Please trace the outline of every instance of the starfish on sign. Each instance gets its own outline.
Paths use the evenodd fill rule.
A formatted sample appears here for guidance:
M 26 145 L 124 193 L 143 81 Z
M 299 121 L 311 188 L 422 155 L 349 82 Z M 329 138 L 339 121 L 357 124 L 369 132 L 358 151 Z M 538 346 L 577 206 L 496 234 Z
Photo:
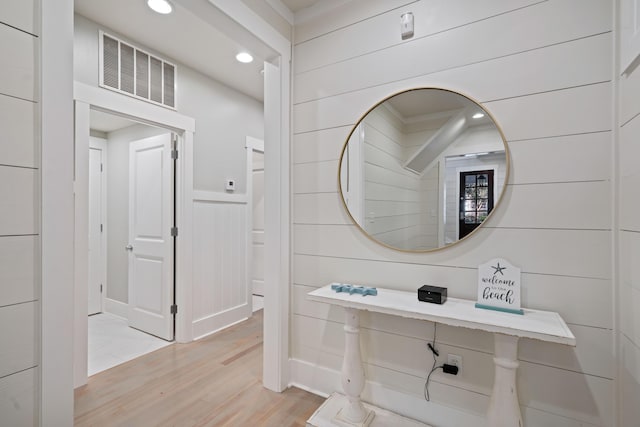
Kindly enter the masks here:
M 497 266 L 492 266 L 491 268 L 495 269 L 494 274 L 501 273 L 499 274 L 504 275 L 503 270 L 507 269 L 505 268 L 507 267 L 501 267 L 499 263 L 498 261 Z

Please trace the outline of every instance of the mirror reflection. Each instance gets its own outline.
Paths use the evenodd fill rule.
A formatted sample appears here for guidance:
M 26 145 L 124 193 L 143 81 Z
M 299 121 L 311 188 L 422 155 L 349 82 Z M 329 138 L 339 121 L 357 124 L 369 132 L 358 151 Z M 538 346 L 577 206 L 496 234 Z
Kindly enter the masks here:
M 342 198 L 352 218 L 368 236 L 387 246 L 406 251 L 429 251 L 452 244 L 467 236 L 484 222 L 496 205 L 504 188 L 508 171 L 507 149 L 501 131 L 483 108 L 463 95 L 443 89 L 426 88 L 407 91 L 391 96 L 371 109 L 353 129 L 342 152 L 339 175 Z

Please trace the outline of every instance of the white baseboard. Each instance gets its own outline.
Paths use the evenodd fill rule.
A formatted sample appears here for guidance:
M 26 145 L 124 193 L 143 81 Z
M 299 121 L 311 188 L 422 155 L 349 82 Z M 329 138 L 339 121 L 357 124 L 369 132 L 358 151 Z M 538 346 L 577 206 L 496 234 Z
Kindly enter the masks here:
M 381 384 L 366 380 L 366 384 L 362 396 L 363 401 L 370 403 L 379 407 L 418 421 L 440 427 L 453 427 L 466 426 L 483 427 L 487 426 L 484 416 L 476 413 L 467 412 L 436 402 L 428 402 L 420 397 L 388 388 Z M 297 359 L 289 359 L 290 385 L 323 397 L 327 397 L 334 392 L 342 392 L 341 379 L 341 373 L 335 370 Z M 595 425 L 563 416 L 528 407 L 521 405 L 521 409 L 524 425 L 529 426 L 581 427 L 595 427 Z M 455 404 L 461 405 L 458 394 Z
M 193 322 L 193 330 L 194 340 L 200 339 L 245 320 L 251 315 L 251 307 L 247 304 L 244 304 L 225 311 L 211 315 Z
M 378 383 L 367 381 L 362 395 L 363 401 L 398 414 L 424 423 L 442 427 L 466 426 L 483 427 L 487 425 L 485 419 L 475 414 L 463 412 L 447 406 L 433 402 L 428 402 L 418 397 L 387 388 Z M 291 385 L 324 397 L 336 391 L 341 392 L 341 372 L 296 359 L 290 359 Z
M 127 319 L 128 317 L 128 304 L 112 299 L 108 298 L 104 298 L 104 311 L 122 318 Z

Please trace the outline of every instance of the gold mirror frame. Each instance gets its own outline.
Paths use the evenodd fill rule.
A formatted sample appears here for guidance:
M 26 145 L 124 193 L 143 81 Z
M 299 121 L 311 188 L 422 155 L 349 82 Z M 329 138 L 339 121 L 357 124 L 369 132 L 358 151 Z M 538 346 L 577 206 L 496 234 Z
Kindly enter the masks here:
M 463 241 L 467 240 L 486 224 L 500 206 L 505 194 L 511 168 L 510 161 L 510 155 L 508 145 L 502 129 L 491 113 L 476 100 L 456 91 L 435 87 L 418 87 L 394 93 L 375 104 L 362 115 L 350 131 L 343 146 L 339 160 L 337 181 L 342 204 L 348 215 L 351 220 L 366 237 L 380 245 L 397 251 L 409 253 L 426 253 L 439 251 L 454 246 Z M 371 113 L 383 104 L 394 98 L 403 94 L 419 92 L 417 91 L 436 91 L 453 95 L 474 104 L 492 123 L 499 134 L 504 148 L 505 175 L 501 186 L 495 186 L 499 193 L 494 199 L 493 207 L 490 210 L 485 218 L 469 234 L 450 243 L 446 243 L 441 246 L 427 249 L 409 249 L 397 247 L 380 240 L 374 237 L 354 218 L 346 200 L 342 182 L 343 165 L 348 146 L 354 133 L 367 117 Z M 440 218 L 441 213 L 438 213 L 436 217 Z

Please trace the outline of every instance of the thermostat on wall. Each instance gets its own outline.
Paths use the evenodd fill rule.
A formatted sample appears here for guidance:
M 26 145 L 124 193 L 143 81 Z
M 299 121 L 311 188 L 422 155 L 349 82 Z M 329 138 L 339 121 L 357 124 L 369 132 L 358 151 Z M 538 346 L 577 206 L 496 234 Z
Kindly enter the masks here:
M 235 191 L 235 180 L 233 179 L 226 179 L 225 184 L 225 189 L 228 191 Z

